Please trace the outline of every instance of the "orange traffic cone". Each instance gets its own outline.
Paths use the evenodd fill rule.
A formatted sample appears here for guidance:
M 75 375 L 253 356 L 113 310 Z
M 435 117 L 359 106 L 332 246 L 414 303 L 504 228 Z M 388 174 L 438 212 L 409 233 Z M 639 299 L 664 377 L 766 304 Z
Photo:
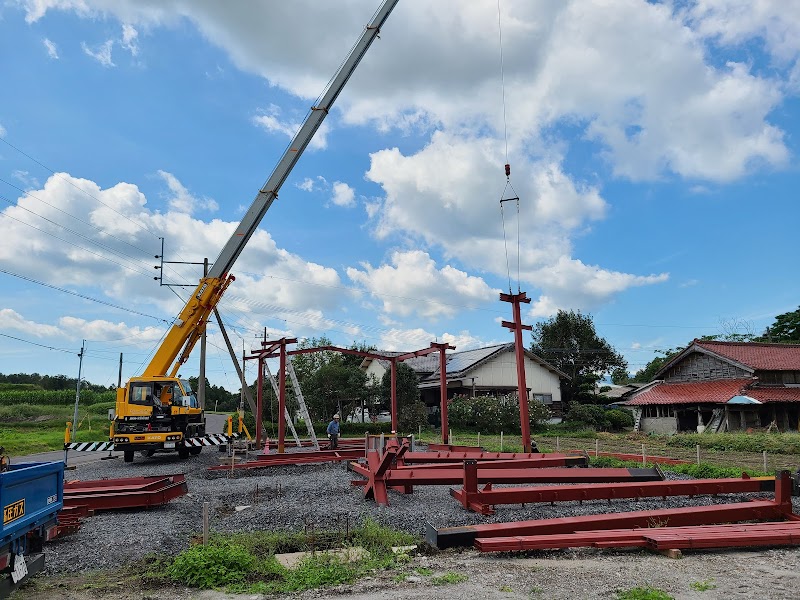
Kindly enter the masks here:
M 270 441 L 268 437 L 266 437 L 265 442 L 265 443 L 262 454 L 266 455 L 270 453 Z

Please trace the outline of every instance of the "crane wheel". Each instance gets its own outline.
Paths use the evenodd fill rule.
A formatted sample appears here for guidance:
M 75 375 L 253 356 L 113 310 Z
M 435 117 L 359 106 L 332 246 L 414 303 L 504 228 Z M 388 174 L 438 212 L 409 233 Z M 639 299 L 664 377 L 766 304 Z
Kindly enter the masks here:
M 201 445 L 197 447 L 191 447 L 189 450 L 191 455 L 195 456 L 200 454 L 202 450 L 202 449 Z
M 128 463 L 132 463 L 134 459 L 134 451 L 130 450 L 126 450 L 125 452 L 124 450 L 124 462 Z
M 153 456 L 155 454 L 155 450 L 149 449 L 147 450 L 142 450 L 141 453 L 143 457 L 149 458 Z
M 186 459 L 190 456 L 190 452 L 189 448 L 183 447 L 178 449 L 178 455 L 180 459 Z

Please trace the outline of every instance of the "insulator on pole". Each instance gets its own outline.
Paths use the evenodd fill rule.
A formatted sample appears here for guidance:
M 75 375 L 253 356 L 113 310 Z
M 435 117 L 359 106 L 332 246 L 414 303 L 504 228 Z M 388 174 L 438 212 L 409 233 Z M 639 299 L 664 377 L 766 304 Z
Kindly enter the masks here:
M 510 175 L 510 164 L 505 164 L 505 173 L 508 178 Z

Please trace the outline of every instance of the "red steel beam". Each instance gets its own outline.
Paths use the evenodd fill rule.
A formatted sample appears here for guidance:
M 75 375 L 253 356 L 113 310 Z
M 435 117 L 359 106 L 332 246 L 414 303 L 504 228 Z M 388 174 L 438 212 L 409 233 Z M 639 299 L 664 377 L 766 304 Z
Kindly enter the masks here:
M 788 539 L 789 543 L 800 544 L 800 523 L 770 522 L 765 523 L 630 529 L 593 531 L 555 535 L 522 536 L 495 538 L 476 538 L 474 545 L 479 551 L 486 552 L 536 550 L 584 547 L 620 548 L 625 547 L 649 547 L 656 549 L 722 547 L 738 547 L 742 545 L 763 545 L 764 540 L 775 539 Z
M 502 325 L 514 331 L 516 364 L 518 385 L 518 391 L 520 410 L 520 419 L 523 448 L 525 452 L 531 452 L 532 448 L 530 433 L 530 426 L 525 364 L 525 357 L 522 330 L 532 330 L 531 326 L 522 324 L 520 303 L 531 303 L 525 292 L 520 292 L 516 294 L 500 294 L 500 300 L 512 303 L 514 322 L 502 321 Z
M 477 483 L 486 483 L 508 484 L 517 483 L 579 483 L 629 481 L 654 481 L 661 480 L 661 475 L 654 469 L 623 468 L 589 469 L 559 468 L 496 468 L 492 463 L 478 464 L 477 475 Z M 417 469 L 413 467 L 385 471 L 384 480 L 391 485 L 407 484 L 418 485 L 449 485 L 462 483 L 464 478 L 464 467 L 456 467 L 433 469 Z
M 485 452 L 484 448 L 477 446 L 469 446 L 445 444 L 434 443 L 430 443 L 426 445 L 429 452 L 438 451 L 451 451 L 472 452 L 481 453 Z
M 531 503 L 611 499 L 709 495 L 741 493 L 775 492 L 775 478 L 710 479 L 692 480 L 640 482 L 619 482 L 612 485 L 594 484 L 581 485 L 504 488 L 479 490 L 476 485 L 469 486 L 465 475 L 464 486 L 459 490 L 451 489 L 450 493 L 467 509 L 486 515 L 494 514 L 492 506 L 506 504 L 522 504 Z
M 254 460 L 243 463 L 236 463 L 232 465 L 221 465 L 209 467 L 207 471 L 216 471 L 267 468 L 271 467 L 346 461 L 350 461 L 364 456 L 364 449 L 343 449 L 331 451 L 286 453 L 282 454 L 266 455 L 257 456 Z
M 545 467 L 566 466 L 589 466 L 587 457 L 574 454 L 552 453 L 532 453 L 528 454 L 522 453 L 476 452 L 443 451 L 441 452 L 407 452 L 404 457 L 404 462 L 417 464 L 432 463 L 457 463 L 469 460 L 475 460 L 480 462 L 499 461 L 509 465 L 516 461 L 528 461 L 531 466 Z M 520 462 L 519 467 L 526 466 Z
M 791 515 L 791 504 L 788 511 L 782 503 L 769 500 L 739 503 L 684 507 L 680 508 L 594 515 L 504 523 L 476 525 L 436 529 L 429 525 L 426 532 L 426 541 L 439 549 L 461 546 L 471 546 L 477 538 L 525 536 L 534 535 L 560 535 L 584 531 L 631 528 L 672 527 L 754 521 L 783 520 Z
M 143 489 L 132 491 L 122 488 L 113 492 L 103 491 L 98 487 L 93 488 L 89 487 L 80 488 L 64 494 L 64 506 L 85 506 L 92 510 L 105 510 L 146 507 L 164 504 L 187 493 L 188 487 L 183 473 L 161 478 L 163 484 L 156 489 Z

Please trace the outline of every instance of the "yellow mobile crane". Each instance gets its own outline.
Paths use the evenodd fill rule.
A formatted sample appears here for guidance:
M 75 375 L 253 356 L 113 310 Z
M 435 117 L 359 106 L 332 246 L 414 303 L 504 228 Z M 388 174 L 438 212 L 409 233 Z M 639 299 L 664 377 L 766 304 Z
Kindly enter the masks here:
M 132 462 L 135 450 L 150 454 L 159 451 L 177 451 L 181 459 L 200 452 L 206 435 L 204 414 L 187 380 L 178 378 L 178 370 L 188 359 L 193 348 L 205 329 L 207 321 L 227 288 L 234 280 L 230 270 L 276 197 L 280 188 L 328 113 L 332 105 L 399 0 L 384 0 L 334 77 L 282 156 L 269 178 L 259 191 L 245 216 L 189 299 L 141 376 L 132 378 L 117 390 L 116 411 L 110 434 L 115 450 L 123 451 L 125 462 Z

